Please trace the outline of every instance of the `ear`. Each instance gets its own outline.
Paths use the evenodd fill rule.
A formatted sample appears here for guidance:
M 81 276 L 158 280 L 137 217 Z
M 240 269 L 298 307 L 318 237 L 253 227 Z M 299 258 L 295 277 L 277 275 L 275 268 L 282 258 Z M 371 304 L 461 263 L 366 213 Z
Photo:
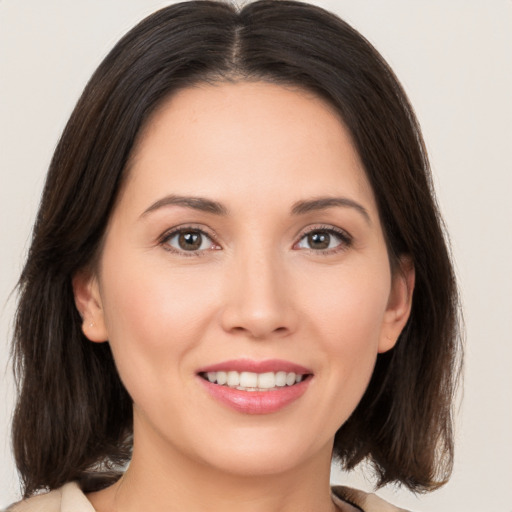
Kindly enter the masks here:
M 84 334 L 90 341 L 97 342 L 104 342 L 108 340 L 108 333 L 106 328 L 103 308 L 98 280 L 95 274 L 85 270 L 81 270 L 74 275 L 72 279 L 72 284 L 76 306 L 82 319 L 82 330 Z
M 387 307 L 385 312 L 379 345 L 378 349 L 379 353 L 386 352 L 395 346 L 399 336 L 406 324 L 411 312 L 413 294 L 415 282 L 415 270 L 410 256 L 401 256 L 399 259 L 399 264 L 392 274 L 392 285 Z

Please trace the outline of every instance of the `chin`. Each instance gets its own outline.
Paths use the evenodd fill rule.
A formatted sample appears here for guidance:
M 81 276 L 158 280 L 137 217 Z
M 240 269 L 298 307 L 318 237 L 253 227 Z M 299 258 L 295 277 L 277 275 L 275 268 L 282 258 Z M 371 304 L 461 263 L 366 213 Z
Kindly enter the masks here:
M 329 466 L 332 452 L 333 437 L 322 442 L 317 438 L 314 443 L 310 443 L 312 436 L 294 435 L 285 426 L 277 427 L 278 432 L 270 432 L 268 428 L 258 432 L 254 432 L 244 435 L 240 432 L 225 437 L 226 443 L 210 443 L 205 462 L 209 465 L 216 467 L 218 471 L 242 477 L 262 477 L 283 474 L 296 469 L 313 458 L 320 458 Z
M 281 475 L 294 470 L 302 464 L 303 460 L 294 453 L 289 454 L 284 452 L 279 454 L 265 451 L 258 451 L 243 455 L 238 453 L 233 454 L 225 452 L 222 459 L 215 461 L 215 469 L 220 472 L 230 475 L 243 478 L 248 477 L 252 478 L 259 477 L 266 477 L 276 475 Z

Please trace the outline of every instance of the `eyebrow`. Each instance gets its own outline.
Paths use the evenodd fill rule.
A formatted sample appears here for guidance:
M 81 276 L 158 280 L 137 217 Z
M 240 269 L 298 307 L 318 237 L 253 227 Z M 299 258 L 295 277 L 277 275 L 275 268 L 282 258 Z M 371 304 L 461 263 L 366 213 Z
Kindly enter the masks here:
M 295 202 L 292 208 L 292 214 L 297 215 L 302 215 L 311 212 L 324 210 L 335 207 L 343 207 L 355 209 L 358 212 L 364 217 L 367 223 L 371 225 L 371 219 L 367 210 L 359 203 L 351 199 L 344 197 L 321 197 L 313 199 Z
M 147 208 L 142 214 L 141 218 L 154 211 L 167 206 L 180 206 L 217 215 L 226 216 L 228 212 L 227 208 L 219 202 L 200 197 L 173 195 L 169 195 L 160 199 Z M 291 211 L 293 215 L 303 215 L 310 212 L 325 210 L 330 208 L 337 207 L 353 208 L 363 216 L 369 225 L 371 223 L 371 219 L 367 210 L 359 203 L 351 199 L 343 197 L 321 197 L 319 198 L 299 201 L 293 204 Z
M 161 199 L 160 199 L 147 208 L 142 214 L 141 217 L 145 216 L 154 211 L 166 206 L 180 206 L 217 215 L 227 215 L 228 211 L 221 203 L 206 198 L 187 196 L 169 195 Z

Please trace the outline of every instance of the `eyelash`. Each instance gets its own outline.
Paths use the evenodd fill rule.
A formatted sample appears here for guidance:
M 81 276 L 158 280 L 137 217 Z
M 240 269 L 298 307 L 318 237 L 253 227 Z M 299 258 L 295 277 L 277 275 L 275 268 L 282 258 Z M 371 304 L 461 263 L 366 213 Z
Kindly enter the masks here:
M 218 246 L 213 236 L 211 235 L 203 229 L 191 225 L 173 228 L 170 230 L 165 232 L 160 238 L 158 242 L 164 249 L 172 253 L 187 257 L 196 257 L 203 256 L 210 250 L 219 250 L 217 249 L 206 249 L 194 251 L 179 250 L 169 245 L 169 241 L 173 238 L 178 235 L 189 233 L 196 233 L 211 240 L 212 244 Z
M 186 257 L 198 257 L 203 256 L 208 252 L 212 250 L 220 250 L 220 246 L 216 242 L 213 236 L 203 229 L 193 226 L 183 226 L 178 228 L 173 228 L 165 233 L 159 238 L 158 243 L 167 251 Z M 303 240 L 308 236 L 316 232 L 321 233 L 326 233 L 331 236 L 333 235 L 341 241 L 335 248 L 317 250 L 309 248 L 308 251 L 317 255 L 323 255 L 327 256 L 344 251 L 351 247 L 353 243 L 353 239 L 351 235 L 343 230 L 332 226 L 320 225 L 308 229 L 301 234 L 298 240 L 293 246 L 295 248 Z M 216 248 L 189 251 L 177 249 L 169 245 L 169 241 L 176 236 L 188 233 L 196 233 L 209 239 Z
M 326 233 L 339 239 L 340 243 L 335 248 L 319 250 L 311 249 L 305 249 L 316 255 L 328 256 L 334 254 L 345 251 L 353 245 L 353 238 L 347 231 L 328 225 L 319 225 L 308 229 L 300 235 L 299 241 L 294 244 L 294 247 L 306 237 L 314 233 Z

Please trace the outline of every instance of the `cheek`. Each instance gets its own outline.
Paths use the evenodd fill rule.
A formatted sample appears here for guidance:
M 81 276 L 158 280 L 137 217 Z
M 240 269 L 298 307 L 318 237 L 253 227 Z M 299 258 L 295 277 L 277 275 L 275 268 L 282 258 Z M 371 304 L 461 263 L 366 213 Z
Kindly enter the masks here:
M 321 274 L 311 275 L 310 283 L 305 283 L 303 292 L 306 311 L 311 311 L 310 319 L 326 334 L 325 338 L 331 342 L 334 351 L 348 347 L 352 350 L 358 351 L 377 344 L 381 331 L 389 297 L 391 281 L 390 272 L 386 265 L 348 266 L 337 271 Z
M 214 298 L 210 293 L 197 293 L 203 281 L 200 275 L 189 273 L 165 270 L 165 266 L 149 264 L 135 259 L 110 261 L 107 256 L 104 261 L 103 273 L 105 277 L 102 298 L 109 340 L 120 376 L 135 401 L 142 388 L 145 394 L 158 392 L 166 382 L 170 385 L 185 372 L 183 365 L 187 360 L 187 355 L 200 343 L 201 335 L 212 313 Z
M 390 275 L 387 266 L 372 272 L 370 266 L 361 271 L 354 267 L 345 272 L 340 272 L 335 280 L 331 277 L 322 282 L 317 274 L 315 289 L 316 293 L 309 293 L 308 317 L 319 341 L 319 348 L 329 358 L 328 371 L 328 378 L 332 391 L 333 405 L 339 398 L 339 390 L 343 389 L 345 403 L 349 409 L 355 408 L 366 388 L 371 377 L 377 356 L 384 318 L 390 290 Z
M 107 327 L 111 341 L 121 338 L 129 338 L 156 349 L 168 347 L 171 340 L 174 347 L 189 339 L 197 330 L 213 301 L 210 294 L 198 293 L 201 288 L 201 276 L 190 272 L 186 273 L 156 265 L 136 261 L 118 261 L 109 268 L 105 268 L 104 275 L 109 277 L 105 285 L 103 299 Z M 132 275 L 130 279 L 125 278 Z

